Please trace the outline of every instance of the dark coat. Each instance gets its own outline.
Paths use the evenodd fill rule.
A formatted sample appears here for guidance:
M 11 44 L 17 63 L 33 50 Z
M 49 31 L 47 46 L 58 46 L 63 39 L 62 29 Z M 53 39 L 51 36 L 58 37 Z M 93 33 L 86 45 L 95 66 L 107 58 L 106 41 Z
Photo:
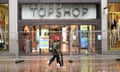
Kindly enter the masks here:
M 60 42 L 59 41 L 55 41 L 54 43 L 53 41 L 53 55 L 59 55 L 60 51 Z

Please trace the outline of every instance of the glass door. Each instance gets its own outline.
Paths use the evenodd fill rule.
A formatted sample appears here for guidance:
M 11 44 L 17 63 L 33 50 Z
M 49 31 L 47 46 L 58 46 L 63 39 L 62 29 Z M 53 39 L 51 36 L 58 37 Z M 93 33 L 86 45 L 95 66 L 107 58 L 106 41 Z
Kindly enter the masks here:
M 70 48 L 69 41 L 69 32 L 70 26 L 68 25 L 61 25 L 61 50 L 63 53 L 64 54 L 69 54 L 69 46 Z
M 41 26 L 39 25 L 28 26 L 27 24 L 24 28 L 24 39 L 25 43 L 23 45 L 25 49 L 24 50 L 25 54 L 47 54 L 48 53 L 49 45 L 49 35 L 48 34 L 49 30 L 48 25 L 42 25 Z M 27 49 L 28 46 L 28 49 L 29 53 L 26 53 Z M 29 44 L 28 42 L 29 39 Z M 25 44 L 27 45 L 24 45 Z
M 79 30 L 78 25 L 72 25 L 70 27 L 71 31 L 71 35 L 70 36 L 72 37 L 69 37 L 73 39 L 71 39 L 72 41 L 71 40 L 72 43 L 72 54 L 79 54 L 79 43 L 78 30 Z
M 49 45 L 49 37 L 48 32 L 49 34 L 49 29 L 48 25 L 43 25 L 39 26 L 36 26 L 36 30 L 35 28 L 36 32 L 35 37 L 37 43 L 36 47 L 36 51 L 41 54 L 47 54 L 48 53 Z M 34 44 L 33 42 L 32 44 Z
M 50 25 L 49 27 L 49 31 L 50 35 L 49 33 L 50 39 L 50 48 L 52 48 L 52 45 L 54 38 L 53 39 L 54 35 L 59 35 L 60 41 L 60 50 L 61 50 L 63 54 L 69 54 L 69 25 Z
M 80 25 L 80 49 L 81 53 L 86 53 L 87 54 L 88 53 L 95 52 L 95 32 L 94 31 L 95 27 L 92 25 Z
M 59 36 L 60 40 L 58 41 L 62 41 L 61 40 L 60 28 L 59 25 L 50 25 L 49 28 L 49 51 L 52 51 L 53 46 L 54 38 L 56 35 Z

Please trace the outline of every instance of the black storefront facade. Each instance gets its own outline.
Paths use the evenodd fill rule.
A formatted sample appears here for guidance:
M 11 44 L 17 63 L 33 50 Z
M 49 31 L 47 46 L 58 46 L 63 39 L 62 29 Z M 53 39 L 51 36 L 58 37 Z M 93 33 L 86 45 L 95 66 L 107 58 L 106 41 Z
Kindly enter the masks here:
M 72 46 L 72 53 L 74 54 L 78 54 L 85 53 L 88 49 L 88 38 L 89 40 L 92 52 L 101 53 L 101 40 L 99 40 L 97 39 L 97 35 L 101 35 L 101 33 L 99 32 L 90 32 L 92 31 L 99 30 L 97 31 L 101 30 L 100 10 L 100 0 L 91 2 L 89 1 L 84 2 L 76 0 L 77 1 L 65 1 L 61 0 L 43 1 L 29 1 L 27 2 L 20 0 L 18 5 L 19 9 L 18 27 L 18 31 L 28 32 L 30 34 L 28 35 L 31 40 L 30 43 L 31 47 L 30 52 L 38 54 L 48 54 L 49 48 L 51 48 L 52 41 L 53 39 L 52 37 L 54 34 L 55 29 L 57 29 L 57 32 L 56 32 L 60 37 L 60 43 L 61 43 L 60 47 L 63 53 L 65 54 L 69 54 L 70 53 L 70 49 Z M 32 17 L 25 16 L 21 16 L 26 14 L 24 10 L 27 10 L 27 7 L 32 9 Z M 88 15 L 87 17 L 87 14 L 88 8 L 90 12 L 90 10 L 94 9 L 95 13 L 91 13 L 93 14 L 93 18 Z M 25 40 L 26 40 L 22 33 L 19 34 L 19 39 Z M 19 46 L 22 53 L 23 55 L 23 44 L 20 42 Z M 37 39 L 36 41 L 37 32 L 39 33 L 38 37 L 39 43 L 40 44 L 36 43 Z M 40 40 L 45 38 L 49 38 L 48 39 L 45 43 Z M 45 36 L 41 33 L 45 30 L 47 34 L 49 35 Z M 42 44 L 47 46 L 46 47 L 42 46 Z M 40 53 L 40 48 L 42 48 L 42 50 Z M 25 8 L 21 8 L 25 6 L 26 8 L 24 9 Z M 86 13 L 86 17 L 84 17 L 85 15 Z M 72 32 L 72 33 L 69 32 L 73 31 Z M 87 35 L 90 34 L 90 36 Z M 36 6 L 33 5 L 38 5 Z M 25 11 L 28 12 L 30 11 Z M 30 7 L 32 6 L 34 7 Z M 37 17 L 38 15 L 38 19 Z M 83 15 L 83 19 L 82 17 Z M 35 30 L 35 34 L 34 32 Z M 92 8 L 89 8 L 90 7 Z M 35 18 L 32 18 L 33 17 Z
M 49 54 L 49 49 L 53 47 L 51 47 L 52 41 L 52 37 L 54 34 L 58 34 L 60 37 L 60 44 L 61 42 L 60 48 L 64 54 L 70 54 L 70 52 L 71 50 L 73 54 L 82 54 L 87 53 L 88 48 L 91 48 L 90 52 L 93 53 L 97 53 L 101 54 L 104 49 L 102 51 L 102 42 L 101 38 L 102 32 L 102 28 L 101 5 L 101 1 L 99 0 L 91 0 L 93 1 L 85 0 L 69 0 L 71 1 L 65 0 L 18 0 L 18 16 L 17 14 L 18 20 L 17 26 L 18 34 L 18 46 L 20 55 L 27 55 L 26 50 L 27 50 L 28 54 L 34 55 L 43 54 Z M 110 14 L 109 7 L 112 6 L 113 8 L 116 4 L 114 3 L 118 3 L 119 5 L 119 1 L 117 0 L 108 0 L 108 31 L 109 29 L 109 21 L 111 13 Z M 111 47 L 109 38 L 111 34 L 109 32 L 108 35 L 108 45 L 107 51 L 111 53 L 116 50 L 118 53 L 119 51 L 119 49 L 117 48 Z M 7 0 L 1 0 L 0 3 L 3 4 L 8 4 L 9 7 L 8 1 L 9 2 L 8 0 Z M 26 48 L 26 41 L 29 48 L 29 49 Z M 112 11 L 116 13 L 117 16 L 119 14 L 114 10 Z M 8 50 L 7 50 L 9 53 L 9 42 L 8 45 Z M 42 51 L 40 53 L 40 49 L 41 47 Z M 56 30 L 57 28 L 57 32 L 53 32 Z M 118 22 L 118 18 L 116 18 L 117 20 Z M 11 30 L 10 28 L 7 30 Z M 120 5 L 116 6 L 119 7 L 119 6 Z M 71 49 L 72 46 L 72 51 Z M 113 2 L 113 6 L 112 5 Z

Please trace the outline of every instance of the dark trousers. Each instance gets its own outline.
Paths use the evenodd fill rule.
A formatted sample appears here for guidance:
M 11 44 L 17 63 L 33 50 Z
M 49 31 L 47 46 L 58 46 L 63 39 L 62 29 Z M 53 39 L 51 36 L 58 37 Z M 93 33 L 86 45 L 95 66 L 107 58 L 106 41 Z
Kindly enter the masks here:
M 49 64 L 50 65 L 55 59 L 56 57 L 56 62 L 60 64 L 61 67 L 60 59 L 59 55 L 52 55 L 54 56 L 50 59 Z

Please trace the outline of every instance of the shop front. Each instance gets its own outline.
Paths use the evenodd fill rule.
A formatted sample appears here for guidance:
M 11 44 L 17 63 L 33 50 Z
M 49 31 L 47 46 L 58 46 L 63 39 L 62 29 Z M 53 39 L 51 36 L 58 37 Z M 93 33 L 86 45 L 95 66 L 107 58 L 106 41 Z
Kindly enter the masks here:
M 117 3 L 108 3 L 108 11 L 109 9 L 108 14 L 108 29 L 109 33 L 108 31 L 109 44 L 108 42 L 109 50 L 112 51 L 119 51 L 120 49 L 120 3 L 119 2 Z
M 55 4 L 23 4 L 19 7 L 21 11 L 20 13 L 20 17 L 21 17 L 18 24 L 19 36 L 19 48 L 20 54 L 30 54 L 34 55 L 43 54 L 49 54 L 52 49 L 52 46 L 54 38 L 53 38 L 56 34 L 59 36 L 60 40 L 60 49 L 63 53 L 64 54 L 69 54 L 71 50 L 73 54 L 83 54 L 87 51 L 92 52 L 96 52 L 96 50 L 101 50 L 95 45 L 99 44 L 96 42 L 99 42 L 96 37 L 98 33 L 92 32 L 98 29 L 100 24 L 98 25 L 99 20 L 96 19 L 97 16 L 96 11 L 96 5 L 94 4 L 57 4 L 53 3 Z
M 0 52 L 7 52 L 9 49 L 9 42 L 8 38 L 9 34 L 8 36 L 9 29 L 8 18 L 8 4 L 7 3 L 3 4 L 5 3 L 1 3 L 0 6 Z
M 0 42 L 2 43 L 3 41 L 3 45 L 0 48 L 0 52 L 8 52 L 17 54 L 18 49 L 19 47 L 19 53 L 24 54 L 26 54 L 27 49 L 29 54 L 48 54 L 50 49 L 52 48 L 52 36 L 57 33 L 60 37 L 60 41 L 61 43 L 60 47 L 63 53 L 68 54 L 70 53 L 72 47 L 72 53 L 75 54 L 80 54 L 89 48 L 93 51 L 98 53 L 100 53 L 102 49 L 102 52 L 110 51 L 111 52 L 115 51 L 119 52 L 120 48 L 119 39 L 120 35 L 119 31 L 119 27 L 120 19 L 119 21 L 120 10 L 119 5 L 120 1 L 116 0 L 108 0 L 108 10 L 108 25 L 104 26 L 104 23 L 101 23 L 101 15 L 104 15 L 101 13 L 101 9 L 100 7 L 102 6 L 100 0 L 96 0 L 90 1 L 88 0 L 84 1 L 74 0 L 76 1 L 70 0 L 72 1 L 64 0 L 58 0 L 54 1 L 40 0 L 30 1 L 18 0 L 18 2 L 16 2 L 18 7 L 18 15 L 16 14 L 18 18 L 19 19 L 11 17 L 14 15 L 12 8 L 11 9 L 12 2 L 11 2 L 7 0 L 1 0 L 0 3 L 0 36 L 2 40 Z M 101 43 L 101 37 L 102 35 L 100 31 L 104 29 L 106 30 L 106 28 L 108 29 L 107 38 L 108 39 L 102 40 L 102 46 Z M 12 32 L 17 31 L 18 29 L 18 36 L 13 37 Z M 29 49 L 26 48 L 25 43 L 28 45 Z M 12 48 L 13 44 L 16 44 L 15 48 Z M 19 42 L 17 44 L 16 42 L 19 38 Z M 14 21 L 17 23 L 11 23 L 11 21 L 14 22 Z M 17 10 L 17 7 L 13 7 L 13 9 L 16 8 Z M 16 40 L 12 41 L 12 39 L 13 38 Z M 108 44 L 104 45 L 104 42 Z M 107 37 L 103 37 L 103 39 L 105 38 Z M 16 38 L 19 37 L 18 39 Z

